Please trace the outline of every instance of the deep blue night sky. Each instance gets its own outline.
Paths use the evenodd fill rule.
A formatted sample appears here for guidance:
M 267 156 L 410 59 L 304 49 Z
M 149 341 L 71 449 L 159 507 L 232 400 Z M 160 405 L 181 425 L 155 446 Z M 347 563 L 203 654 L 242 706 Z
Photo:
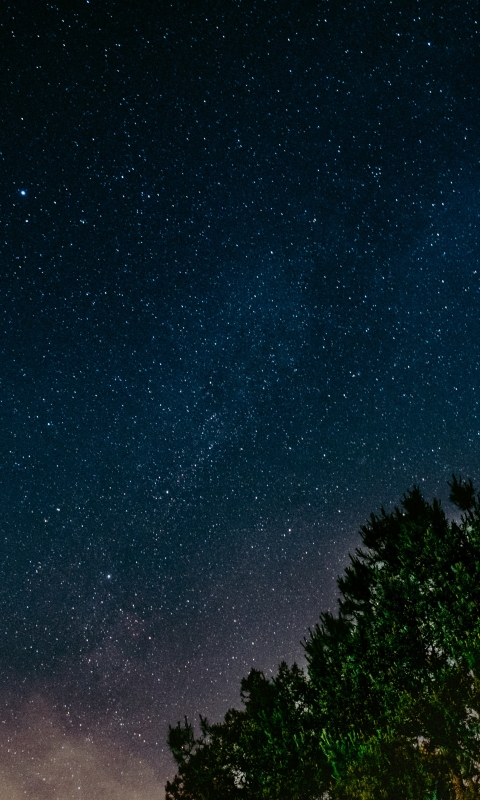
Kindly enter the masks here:
M 162 797 L 164 780 L 174 772 L 165 742 L 168 723 L 201 712 L 216 720 L 239 699 L 239 680 L 255 665 L 270 674 L 282 659 L 303 661 L 301 642 L 323 609 L 335 607 L 336 583 L 370 511 L 392 506 L 413 483 L 445 500 L 451 472 L 479 479 L 479 289 L 480 139 L 478 2 L 370 1 L 358 4 L 228 0 L 135 3 L 76 1 L 65 3 L 7 3 L 2 16 L 1 173 L 0 414 L 1 418 L 0 707 L 0 798 L 101 798 L 100 775 L 115 800 Z

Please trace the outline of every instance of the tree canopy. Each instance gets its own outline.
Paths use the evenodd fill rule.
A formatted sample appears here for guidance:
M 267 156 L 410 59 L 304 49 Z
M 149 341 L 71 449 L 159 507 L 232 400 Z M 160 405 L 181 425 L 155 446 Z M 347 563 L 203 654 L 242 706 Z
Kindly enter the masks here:
M 480 499 L 471 482 L 452 476 L 450 499 L 462 514 L 458 521 L 448 520 L 439 501 L 426 502 L 417 486 L 407 493 L 391 513 L 373 514 L 361 530 L 361 542 L 339 582 L 339 614 L 324 613 L 304 643 L 307 661 L 306 671 L 282 663 L 275 677 L 268 679 L 256 669 L 241 683 L 242 710 L 230 709 L 221 723 L 211 725 L 203 717 L 198 739 L 188 721 L 170 728 L 168 742 L 177 764 L 177 777 L 165 787 L 167 800 L 321 800 L 467 800 L 480 797 Z

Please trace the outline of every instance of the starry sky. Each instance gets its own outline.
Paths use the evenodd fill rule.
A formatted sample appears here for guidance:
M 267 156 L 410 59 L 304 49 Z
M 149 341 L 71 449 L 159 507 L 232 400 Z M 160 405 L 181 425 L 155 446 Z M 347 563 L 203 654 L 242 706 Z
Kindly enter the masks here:
M 477 479 L 479 474 L 480 245 L 479 3 L 412 0 L 319 1 L 223 0 L 152 2 L 73 0 L 67 3 L 6 3 L 0 21 L 1 58 L 0 195 L 2 228 L 0 274 L 1 557 L 0 562 L 0 799 L 158 799 L 174 770 L 165 742 L 169 723 L 203 712 L 213 722 L 239 701 L 239 680 L 254 666 L 270 674 L 282 659 L 304 663 L 301 643 L 323 610 L 336 608 L 336 580 L 359 541 L 358 530 L 372 510 L 391 507 L 413 483 L 446 502 L 451 471 Z

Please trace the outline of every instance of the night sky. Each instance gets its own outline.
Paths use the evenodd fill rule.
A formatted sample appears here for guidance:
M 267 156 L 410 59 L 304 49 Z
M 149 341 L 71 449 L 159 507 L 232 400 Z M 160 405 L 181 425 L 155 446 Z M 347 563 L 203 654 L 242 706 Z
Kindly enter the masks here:
M 451 471 L 479 481 L 480 264 L 480 64 L 478 3 L 393 0 L 294 2 L 223 0 L 129 3 L 72 0 L 62 5 L 34 1 L 5 4 L 1 15 L 0 192 L 2 230 L 0 272 L 1 559 L 0 564 L 0 800 L 162 799 L 164 781 L 175 773 L 166 744 L 168 723 L 203 712 L 213 722 L 239 701 L 239 683 L 253 665 L 271 675 L 280 661 L 305 663 L 301 643 L 323 610 L 336 608 L 336 580 L 359 541 L 358 530 L 372 510 L 391 507 L 413 483 L 446 501 Z

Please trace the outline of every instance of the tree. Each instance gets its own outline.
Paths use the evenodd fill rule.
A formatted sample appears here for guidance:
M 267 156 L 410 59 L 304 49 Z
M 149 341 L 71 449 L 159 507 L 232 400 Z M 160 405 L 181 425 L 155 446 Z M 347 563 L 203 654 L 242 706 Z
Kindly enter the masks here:
M 270 680 L 257 670 L 252 670 L 241 686 L 241 695 L 244 705 L 244 711 L 228 710 L 223 723 L 211 725 L 201 717 L 201 736 L 195 741 L 191 726 L 185 718 L 185 724 L 170 728 L 168 742 L 178 766 L 178 774 L 173 782 L 167 784 L 166 800 L 220 800 L 224 798 L 265 799 L 303 800 L 311 796 L 312 786 L 319 798 L 329 771 L 327 759 L 318 746 L 317 720 L 312 716 L 313 700 L 309 697 L 310 687 L 302 671 L 295 664 L 290 668 L 283 662 L 279 668 L 277 676 Z
M 373 797 L 449 798 L 478 796 L 479 749 L 480 561 L 480 505 L 471 485 L 453 477 L 450 499 L 464 512 L 460 524 L 448 521 L 438 502 L 426 503 L 417 487 L 403 497 L 401 508 L 375 516 L 361 530 L 363 549 L 357 549 L 343 578 L 338 582 L 342 597 L 338 619 L 327 613 L 306 644 L 310 681 L 314 684 L 317 701 L 330 721 L 325 733 L 326 749 L 334 772 L 333 797 Z
M 180 768 L 176 780 L 166 788 L 168 800 L 214 800 L 228 797 L 287 799 L 374 800 L 400 798 L 414 800 L 469 800 L 480 795 L 480 500 L 471 483 L 452 477 L 450 498 L 463 514 L 458 522 L 447 520 L 439 502 L 427 503 L 416 486 L 403 497 L 400 508 L 374 515 L 361 530 L 362 543 L 338 583 L 340 594 L 338 616 L 325 612 L 305 643 L 307 672 L 282 664 L 276 677 L 269 680 L 254 670 L 242 684 L 243 711 L 228 711 L 223 723 L 212 726 L 202 720 L 202 736 L 196 741 L 188 724 L 170 730 L 169 744 Z

